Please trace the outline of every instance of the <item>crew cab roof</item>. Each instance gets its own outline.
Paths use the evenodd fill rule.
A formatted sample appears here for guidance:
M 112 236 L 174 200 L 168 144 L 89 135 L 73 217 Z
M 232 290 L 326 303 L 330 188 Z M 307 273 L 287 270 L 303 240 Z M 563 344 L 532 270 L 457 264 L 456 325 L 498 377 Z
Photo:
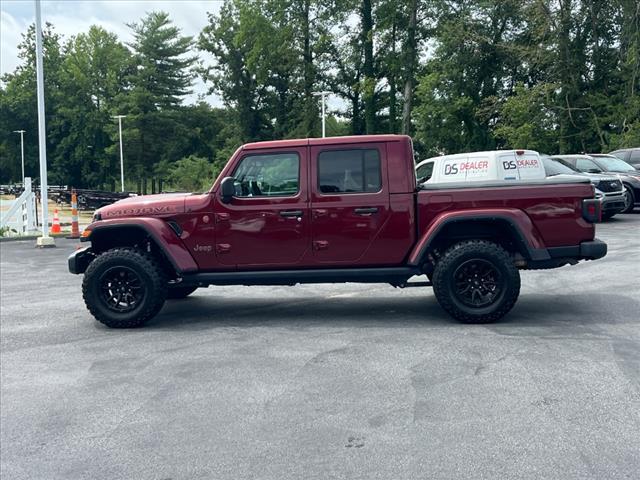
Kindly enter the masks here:
M 344 144 L 366 143 L 385 142 L 395 142 L 409 139 L 409 136 L 401 135 L 384 134 L 380 135 L 363 135 L 343 136 L 319 138 L 296 139 L 255 142 L 243 145 L 242 149 L 246 150 L 276 148 L 282 148 L 307 146 L 337 145 Z

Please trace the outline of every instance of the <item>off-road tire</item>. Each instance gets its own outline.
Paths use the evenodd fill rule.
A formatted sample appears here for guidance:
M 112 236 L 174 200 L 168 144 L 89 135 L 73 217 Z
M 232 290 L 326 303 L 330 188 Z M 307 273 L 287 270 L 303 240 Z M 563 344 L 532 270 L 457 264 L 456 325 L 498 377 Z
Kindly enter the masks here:
M 630 213 L 634 210 L 635 204 L 635 196 L 633 191 L 631 187 L 625 186 L 625 194 L 628 195 L 629 200 L 630 198 L 630 203 L 620 213 Z
M 500 246 L 490 241 L 478 240 L 471 240 L 458 243 L 450 247 L 436 264 L 433 275 L 433 287 L 436 298 L 442 308 L 454 318 L 464 323 L 478 324 L 494 322 L 505 316 L 513 307 L 519 295 L 520 287 L 520 277 L 519 272 L 509 254 Z M 456 291 L 454 274 L 467 263 L 473 260 L 478 260 L 492 266 L 499 274 L 501 290 L 492 303 L 483 307 L 472 307 L 463 303 Z
M 160 311 L 165 301 L 167 294 L 167 279 L 161 267 L 153 257 L 141 250 L 132 248 L 114 248 L 103 253 L 90 263 L 84 275 L 82 287 L 84 301 L 89 311 L 98 321 L 111 328 L 131 328 L 140 327 Z M 101 279 L 109 270 L 118 267 L 125 267 L 137 275 L 144 290 L 140 301 L 130 312 L 118 312 L 109 307 L 102 297 L 101 288 Z
M 183 299 L 187 297 L 192 293 L 196 291 L 198 287 L 196 286 L 172 286 L 170 285 L 168 289 L 166 299 Z

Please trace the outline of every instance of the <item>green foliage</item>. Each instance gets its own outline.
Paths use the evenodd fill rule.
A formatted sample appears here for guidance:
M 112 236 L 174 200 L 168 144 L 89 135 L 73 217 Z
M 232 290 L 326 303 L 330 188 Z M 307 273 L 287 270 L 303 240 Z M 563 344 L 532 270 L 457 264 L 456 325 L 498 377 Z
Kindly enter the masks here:
M 556 85 L 543 83 L 528 89 L 521 84 L 516 87 L 513 95 L 504 102 L 501 109 L 501 119 L 494 130 L 496 137 L 503 142 L 504 148 L 519 149 L 530 149 L 542 152 L 558 152 L 558 138 L 557 129 L 558 117 L 557 112 L 554 108 Z
M 13 235 L 11 234 L 16 234 L 17 232 L 16 230 L 7 226 L 3 226 L 5 227 L 0 227 L 0 237 L 5 237 Z
M 132 25 L 133 41 L 125 46 L 116 35 L 96 26 L 63 41 L 49 23 L 43 31 L 49 182 L 91 188 L 112 188 L 119 183 L 119 133 L 114 115 L 126 115 L 123 121 L 125 179 L 130 187 L 143 177 L 162 177 L 173 189 L 207 188 L 226 161 L 244 141 L 320 136 L 319 99 L 312 92 L 329 89 L 341 104 L 327 113 L 326 135 L 411 132 L 421 155 L 505 148 L 533 148 L 548 153 L 610 150 L 640 145 L 640 12 L 634 0 L 470 0 L 462 2 L 443 0 L 300 0 L 225 0 L 217 14 L 209 14 L 207 24 L 196 40 L 182 34 L 166 13 L 153 11 Z M 0 182 L 20 180 L 20 137 L 12 131 L 25 129 L 26 174 L 38 178 L 37 116 L 34 27 L 30 25 L 19 47 L 20 66 L 0 80 Z M 225 105 L 217 109 L 206 103 L 183 104 L 197 74 Z M 198 53 L 207 53 L 200 63 Z
M 219 171 L 214 171 L 214 166 L 205 158 L 192 155 L 191 156 L 183 158 L 173 163 L 167 170 L 167 182 L 171 189 L 179 191 L 194 192 L 199 192 L 206 191 L 212 186 L 213 182 Z

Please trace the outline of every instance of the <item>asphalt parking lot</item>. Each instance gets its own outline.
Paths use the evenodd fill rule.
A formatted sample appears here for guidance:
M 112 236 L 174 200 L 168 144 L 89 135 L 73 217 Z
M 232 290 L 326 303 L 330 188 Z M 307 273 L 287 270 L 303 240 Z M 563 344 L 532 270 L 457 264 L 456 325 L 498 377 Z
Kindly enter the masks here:
M 8 479 L 235 479 L 335 478 L 368 479 L 462 478 L 605 479 L 639 478 L 640 456 L 640 214 L 622 215 L 598 227 L 598 237 L 610 244 L 607 258 L 551 271 L 523 272 L 522 296 L 511 314 L 497 325 L 465 326 L 450 319 L 439 307 L 429 288 L 398 290 L 386 285 L 312 285 L 293 287 L 219 287 L 200 290 L 186 300 L 167 302 L 161 313 L 142 330 L 108 330 L 90 317 L 81 300 L 80 277 L 66 273 L 66 259 L 76 242 L 58 239 L 56 249 L 35 250 L 33 241 L 0 243 L 1 269 L 1 384 L 0 413 L 1 477 Z

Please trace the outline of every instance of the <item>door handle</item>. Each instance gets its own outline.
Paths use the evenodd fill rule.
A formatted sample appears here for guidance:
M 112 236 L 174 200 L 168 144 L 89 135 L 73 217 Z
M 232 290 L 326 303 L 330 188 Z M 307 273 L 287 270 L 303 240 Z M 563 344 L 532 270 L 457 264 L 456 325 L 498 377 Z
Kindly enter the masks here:
M 359 215 L 367 215 L 379 212 L 377 207 L 364 207 L 360 208 L 355 208 L 353 212 Z
M 282 210 L 284 211 L 280 211 L 280 216 L 287 218 L 300 217 L 304 214 L 302 210 Z

